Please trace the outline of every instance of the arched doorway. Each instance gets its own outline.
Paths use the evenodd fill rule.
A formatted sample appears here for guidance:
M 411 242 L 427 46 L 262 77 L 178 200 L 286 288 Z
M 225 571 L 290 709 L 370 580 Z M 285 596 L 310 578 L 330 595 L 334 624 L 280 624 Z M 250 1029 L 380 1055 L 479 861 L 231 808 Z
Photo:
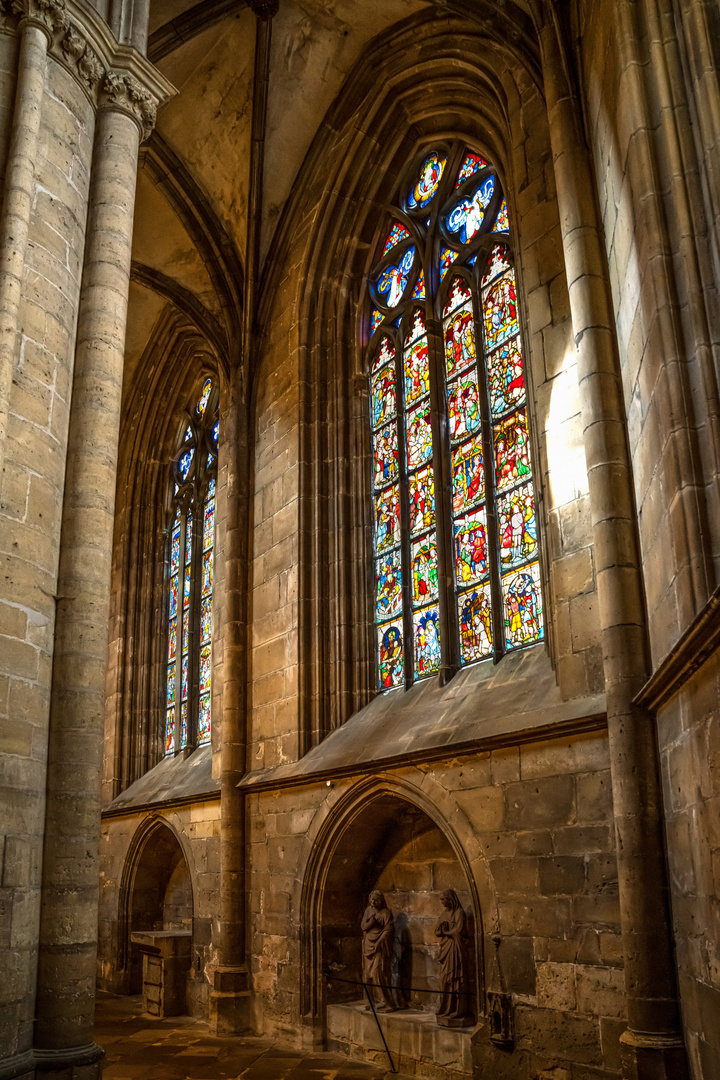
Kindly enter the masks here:
M 127 993 L 136 994 L 142 992 L 143 978 L 143 963 L 141 949 L 130 940 L 134 931 L 193 931 L 193 895 L 191 878 L 185 855 L 178 839 L 172 829 L 160 820 L 142 829 L 130 851 L 126 865 L 124 897 L 125 902 L 124 923 L 125 954 L 128 959 Z
M 444 912 L 440 895 L 454 889 L 467 917 L 467 1013 L 472 1017 L 483 1011 L 481 929 L 476 891 L 457 840 L 430 807 L 424 807 L 403 792 L 382 788 L 354 794 L 336 810 L 316 839 L 303 890 L 303 915 L 306 949 L 304 991 L 306 1017 L 332 1046 L 366 1059 L 380 1061 L 383 1054 L 372 1015 L 367 1010 L 362 985 L 362 946 L 361 919 L 373 889 L 382 892 L 394 919 L 391 983 L 399 1011 L 383 1020 L 384 1032 L 401 1059 L 411 1057 L 416 1075 L 421 1076 L 433 1068 L 433 1043 L 440 1037 L 458 1043 L 455 1075 L 469 1075 L 470 1027 L 451 1033 L 436 1022 L 440 983 L 439 942 L 435 929 Z

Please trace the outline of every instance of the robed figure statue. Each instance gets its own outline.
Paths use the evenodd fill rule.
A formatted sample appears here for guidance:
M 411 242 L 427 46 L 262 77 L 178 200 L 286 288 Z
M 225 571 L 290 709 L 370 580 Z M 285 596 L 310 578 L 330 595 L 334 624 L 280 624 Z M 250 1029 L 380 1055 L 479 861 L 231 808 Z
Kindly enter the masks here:
M 379 996 L 380 1007 L 390 1011 L 397 1011 L 391 989 L 391 962 L 394 934 L 394 922 L 392 912 L 388 909 L 383 892 L 373 891 L 369 897 L 369 903 L 362 917 L 361 927 L 363 934 L 362 950 L 363 962 L 363 981 L 370 986 L 368 991 L 377 1001 Z
M 468 995 L 467 962 L 467 938 L 466 917 L 457 895 L 452 888 L 442 893 L 441 901 L 446 911 L 436 925 L 435 932 L 440 940 L 440 1000 L 436 1015 L 438 1024 L 451 1027 L 467 1026 L 473 1023 Z

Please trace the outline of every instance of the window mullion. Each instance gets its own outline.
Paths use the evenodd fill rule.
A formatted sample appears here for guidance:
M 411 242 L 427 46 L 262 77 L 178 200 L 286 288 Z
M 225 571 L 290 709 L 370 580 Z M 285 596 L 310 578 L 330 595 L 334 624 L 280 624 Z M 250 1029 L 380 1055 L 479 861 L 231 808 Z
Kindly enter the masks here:
M 406 409 L 403 366 L 403 348 L 400 341 L 395 356 L 396 402 L 396 422 L 397 426 L 400 497 L 400 519 L 403 619 L 404 679 L 406 689 L 412 685 L 414 678 L 414 651 L 413 647 L 411 542 L 410 537 L 410 521 L 405 413 Z
M 184 596 L 186 565 L 185 560 L 185 551 L 187 520 L 187 502 L 184 502 L 181 512 L 180 527 L 181 526 L 178 582 L 176 658 L 175 725 L 174 747 L 176 754 L 181 749 L 182 731 L 182 662 L 184 647 Z
M 202 531 L 204 506 L 200 496 L 198 483 L 195 490 L 191 563 L 190 605 L 189 612 L 188 685 L 188 733 L 187 746 L 194 748 L 197 744 L 198 705 L 199 697 L 199 604 L 200 582 L 202 570 Z
M 481 415 L 483 455 L 484 461 L 488 556 L 492 602 L 493 658 L 496 663 L 505 652 L 505 643 L 497 529 L 495 465 L 494 461 L 493 434 L 485 344 L 482 317 L 482 287 L 472 287 L 473 311 L 475 326 L 477 363 L 479 384 L 483 391 L 479 394 Z
M 454 616 L 454 587 L 452 537 L 452 479 L 448 448 L 445 386 L 442 367 L 443 355 L 441 330 L 428 302 L 426 319 L 429 363 L 431 415 L 431 424 L 433 443 L 433 469 L 434 473 L 438 575 L 438 600 L 441 632 L 440 637 L 441 657 L 440 682 L 443 686 L 459 668 L 459 642 Z

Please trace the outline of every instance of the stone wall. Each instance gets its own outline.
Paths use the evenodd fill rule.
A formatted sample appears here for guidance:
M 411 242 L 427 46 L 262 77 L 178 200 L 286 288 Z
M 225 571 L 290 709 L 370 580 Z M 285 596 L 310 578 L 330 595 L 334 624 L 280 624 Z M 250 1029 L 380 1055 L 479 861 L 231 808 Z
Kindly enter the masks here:
M 316 1032 L 322 1038 L 322 953 L 312 952 L 312 883 L 332 866 L 335 847 L 323 849 L 332 826 L 350 806 L 366 806 L 369 824 L 378 818 L 382 801 L 396 800 L 397 812 L 413 803 L 439 822 L 454 851 L 464 852 L 465 896 L 473 898 L 481 961 L 480 986 L 512 994 L 516 1020 L 516 1049 L 512 1055 L 493 1048 L 483 1023 L 474 1036 L 476 1065 L 495 1070 L 504 1061 L 502 1076 L 528 1078 L 541 1069 L 592 1067 L 594 1075 L 615 1075 L 618 1069 L 618 1038 L 624 1027 L 624 994 L 607 742 L 602 732 L 585 736 L 545 741 L 383 773 L 376 781 L 340 779 L 250 795 L 249 801 L 251 842 L 249 849 L 253 976 L 260 1007 L 260 1027 L 265 1034 L 298 1040 L 308 1002 L 316 999 Z M 424 868 L 412 858 L 405 870 L 419 880 Z M 389 883 L 396 872 L 386 869 L 373 879 Z M 352 872 L 346 888 L 357 889 L 357 874 Z M 316 981 L 317 1000 L 306 987 Z M 497 949 L 491 935 L 501 935 Z
M 20 351 L 11 391 L 0 508 L 0 553 L 3 586 L 0 601 L 0 721 L 4 754 L 0 764 L 0 819 L 5 837 L 0 859 L 7 956 L 0 994 L 0 1046 L 10 1055 L 31 1046 L 38 936 L 50 688 L 61 519 L 78 301 L 83 258 L 94 119 L 93 108 L 76 81 L 52 58 L 47 66 L 47 91 L 43 101 L 33 202 L 25 270 L 25 288 L 19 315 Z M 0 50 L 11 58 L 15 47 L 0 33 Z
M 708 1080 L 720 1074 L 720 1028 L 714 1018 L 720 1015 L 720 942 L 717 929 L 720 921 L 720 708 L 720 659 L 716 653 L 659 713 L 658 727 L 663 759 L 663 784 L 677 956 L 684 1021 L 694 1076 Z

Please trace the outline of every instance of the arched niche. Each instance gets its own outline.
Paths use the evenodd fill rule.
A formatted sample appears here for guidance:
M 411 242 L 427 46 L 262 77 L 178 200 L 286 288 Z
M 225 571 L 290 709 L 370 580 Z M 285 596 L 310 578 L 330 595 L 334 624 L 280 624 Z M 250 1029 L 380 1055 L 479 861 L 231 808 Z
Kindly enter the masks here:
M 335 810 L 316 839 L 303 888 L 303 928 L 304 952 L 303 1007 L 306 1022 L 325 1032 L 327 1005 L 358 1001 L 363 997 L 362 987 L 340 979 L 360 980 L 362 973 L 360 921 L 372 889 L 381 890 L 394 916 L 395 932 L 392 980 L 411 1009 L 433 1014 L 438 1004 L 439 970 L 439 942 L 434 929 L 443 912 L 440 896 L 449 887 L 455 890 L 466 913 L 468 930 L 469 1012 L 476 1016 L 483 1011 L 482 931 L 477 892 L 459 842 L 433 808 L 403 792 L 380 787 L 363 793 L 357 792 Z M 330 970 L 334 976 L 328 979 L 322 972 Z
M 191 878 L 186 858 L 179 840 L 171 828 L 161 822 L 153 822 L 149 828 L 143 826 L 127 857 L 125 878 L 124 931 L 128 960 L 127 992 L 133 995 L 142 991 L 142 956 L 138 947 L 130 942 L 130 936 L 134 931 L 155 930 L 193 930 L 193 894 Z

